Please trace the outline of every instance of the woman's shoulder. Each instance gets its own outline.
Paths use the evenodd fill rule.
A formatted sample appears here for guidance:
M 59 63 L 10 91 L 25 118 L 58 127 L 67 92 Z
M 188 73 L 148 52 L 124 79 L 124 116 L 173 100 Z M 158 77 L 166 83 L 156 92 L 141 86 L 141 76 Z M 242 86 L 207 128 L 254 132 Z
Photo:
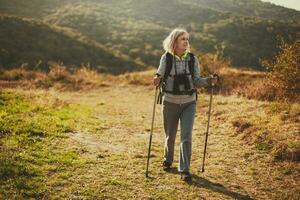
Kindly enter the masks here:
M 166 52 L 163 53 L 161 57 L 166 57 L 168 53 L 169 55 L 170 53 L 166 51 Z
M 188 59 L 191 59 L 193 57 L 195 61 L 196 61 L 200 60 L 198 58 L 194 53 L 190 52 L 187 54 L 189 55 Z
M 166 60 L 167 54 L 169 52 L 166 52 L 161 55 L 161 60 Z

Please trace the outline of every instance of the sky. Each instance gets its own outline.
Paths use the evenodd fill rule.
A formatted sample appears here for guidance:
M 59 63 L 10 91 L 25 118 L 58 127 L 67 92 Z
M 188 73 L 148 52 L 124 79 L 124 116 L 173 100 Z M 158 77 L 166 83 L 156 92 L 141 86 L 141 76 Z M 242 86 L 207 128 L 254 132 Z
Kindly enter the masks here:
M 261 0 L 265 2 L 270 2 L 277 5 L 283 6 L 289 8 L 295 9 L 299 11 L 300 11 L 300 0 Z

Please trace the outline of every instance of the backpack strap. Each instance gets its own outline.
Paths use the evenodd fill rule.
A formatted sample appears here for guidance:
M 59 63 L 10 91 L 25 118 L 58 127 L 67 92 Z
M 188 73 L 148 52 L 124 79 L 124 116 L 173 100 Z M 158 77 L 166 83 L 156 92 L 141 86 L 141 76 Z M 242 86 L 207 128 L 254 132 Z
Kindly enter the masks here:
M 195 57 L 193 53 L 189 53 L 190 60 L 189 58 L 188 64 L 189 70 L 192 77 L 193 79 L 194 77 L 194 69 L 195 61 Z
M 168 52 L 166 52 L 166 65 L 165 72 L 162 78 L 161 84 L 159 88 L 159 92 L 157 100 L 157 104 L 162 104 L 162 98 L 164 91 L 164 85 L 167 79 L 170 74 L 172 67 L 173 56 Z
M 190 73 L 192 77 L 193 80 L 194 78 L 194 74 L 195 70 L 194 72 L 195 68 L 194 70 L 195 64 L 195 57 L 193 53 L 189 53 L 190 60 L 188 61 L 188 65 Z M 195 89 L 196 96 L 196 100 L 197 102 L 198 96 L 197 89 Z
M 173 55 L 171 55 L 168 51 L 166 54 L 166 67 L 164 75 L 162 80 L 163 80 L 164 83 L 170 74 L 172 68 L 173 60 Z

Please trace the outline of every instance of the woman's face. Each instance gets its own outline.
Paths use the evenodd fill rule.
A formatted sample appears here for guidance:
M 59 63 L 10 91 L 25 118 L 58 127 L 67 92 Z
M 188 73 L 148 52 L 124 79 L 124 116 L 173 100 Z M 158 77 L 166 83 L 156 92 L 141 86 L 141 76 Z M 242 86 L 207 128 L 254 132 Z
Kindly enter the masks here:
M 181 35 L 177 38 L 176 45 L 176 51 L 186 51 L 189 45 L 189 38 L 188 34 L 185 33 Z

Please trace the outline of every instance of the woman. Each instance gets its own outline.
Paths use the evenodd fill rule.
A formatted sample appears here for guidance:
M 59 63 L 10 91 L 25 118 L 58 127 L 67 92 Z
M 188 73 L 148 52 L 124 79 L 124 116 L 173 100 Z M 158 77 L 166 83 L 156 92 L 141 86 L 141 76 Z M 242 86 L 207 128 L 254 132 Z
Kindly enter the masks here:
M 179 120 L 180 122 L 181 131 L 180 134 L 181 139 L 180 146 L 180 151 L 178 171 L 180 172 L 182 181 L 191 181 L 192 178 L 189 171 L 190 166 L 192 143 L 192 132 L 196 107 L 196 87 L 201 87 L 208 86 L 211 84 L 216 84 L 217 78 L 212 77 L 202 78 L 200 76 L 200 71 L 197 57 L 190 53 L 189 39 L 189 35 L 186 30 L 177 28 L 173 30 L 163 42 L 163 46 L 166 53 L 162 55 L 159 67 L 153 81 L 155 86 L 161 85 L 163 93 L 163 119 L 165 135 L 165 142 L 163 167 L 166 171 L 170 169 L 172 165 L 174 153 L 174 145 Z

